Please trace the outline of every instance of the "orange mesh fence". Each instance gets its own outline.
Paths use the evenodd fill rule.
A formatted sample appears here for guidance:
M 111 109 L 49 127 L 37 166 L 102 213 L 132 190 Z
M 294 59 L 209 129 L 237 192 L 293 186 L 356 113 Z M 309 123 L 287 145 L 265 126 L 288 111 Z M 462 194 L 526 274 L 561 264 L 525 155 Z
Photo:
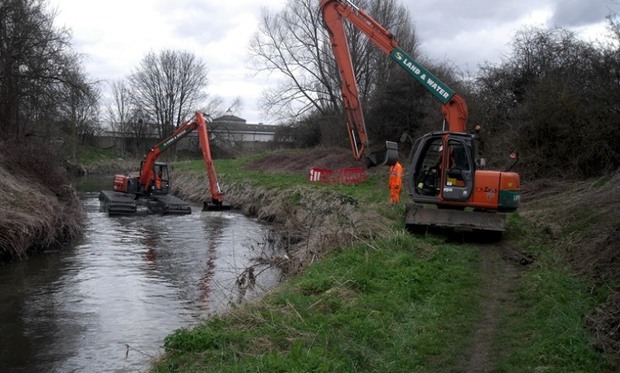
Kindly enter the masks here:
M 364 168 L 358 167 L 360 168 L 348 168 L 335 171 L 329 169 L 319 168 L 311 168 L 309 172 L 309 181 L 348 185 L 363 182 L 365 181 L 367 176 Z

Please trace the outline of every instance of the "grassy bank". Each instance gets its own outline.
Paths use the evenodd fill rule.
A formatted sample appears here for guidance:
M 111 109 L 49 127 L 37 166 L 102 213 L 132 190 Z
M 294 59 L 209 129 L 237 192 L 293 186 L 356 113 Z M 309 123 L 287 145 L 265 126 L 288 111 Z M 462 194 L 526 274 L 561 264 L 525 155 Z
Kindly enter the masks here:
M 215 162 L 226 194 L 234 205 L 260 217 L 287 227 L 284 232 L 297 231 L 300 241 L 290 251 L 291 256 L 305 259 L 296 261 L 291 279 L 259 301 L 206 321 L 193 330 L 179 329 L 165 340 L 166 354 L 153 365 L 154 372 L 245 371 L 285 372 L 325 371 L 388 371 L 393 372 L 474 371 L 548 371 L 552 372 L 615 371 L 618 353 L 610 343 L 602 345 L 597 342 L 597 335 L 613 331 L 616 321 L 598 331 L 606 315 L 617 310 L 610 306 L 601 314 L 600 308 L 611 301 L 618 282 L 608 277 L 606 282 L 578 271 L 568 250 L 557 245 L 568 241 L 583 243 L 594 234 L 594 223 L 576 231 L 573 226 L 581 219 L 592 220 L 592 213 L 579 215 L 579 187 L 568 197 L 565 187 L 525 193 L 526 202 L 520 212 L 511 216 L 508 231 L 502 243 L 486 245 L 438 236 L 413 236 L 403 229 L 403 205 L 388 205 L 387 174 L 374 170 L 366 183 L 353 186 L 320 185 L 307 182 L 301 164 L 289 169 L 265 170 L 266 161 L 258 158 Z M 175 165 L 181 184 L 196 184 L 186 190 L 178 190 L 199 199 L 204 192 L 203 165 L 198 162 Z M 552 228 L 542 222 L 550 216 L 537 216 L 539 207 L 554 208 L 550 198 L 573 200 L 575 208 L 567 220 L 562 202 L 557 205 Z M 608 195 L 614 180 L 606 180 L 596 186 L 597 193 Z M 303 241 L 303 234 L 328 238 Z M 366 229 L 357 229 L 365 221 Z M 348 239 L 337 241 L 344 234 Z
M 20 260 L 37 251 L 56 247 L 73 239 L 81 234 L 84 212 L 75 192 L 71 186 L 62 160 L 53 149 L 48 148 L 46 143 L 42 144 L 32 141 L 21 144 L 13 143 L 1 143 L 4 152 L 0 157 L 0 262 Z
M 439 249 L 428 241 L 416 239 L 405 233 L 396 233 L 390 237 L 338 250 L 268 296 L 263 301 L 235 310 L 223 317 L 211 320 L 194 330 L 179 330 L 166 339 L 165 346 L 170 355 L 154 370 L 159 372 L 176 371 L 263 371 L 267 372 L 352 371 L 415 371 L 423 367 L 441 369 L 456 365 L 461 351 L 467 343 L 469 332 L 475 320 L 480 293 L 475 288 L 480 279 L 471 275 L 478 259 L 474 251 L 454 245 L 445 245 Z

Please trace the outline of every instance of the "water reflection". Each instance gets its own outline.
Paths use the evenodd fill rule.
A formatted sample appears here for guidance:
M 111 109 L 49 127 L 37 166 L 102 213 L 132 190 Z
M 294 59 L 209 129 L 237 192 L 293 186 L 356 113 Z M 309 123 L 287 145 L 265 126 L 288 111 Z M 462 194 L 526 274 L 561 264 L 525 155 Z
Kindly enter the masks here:
M 176 216 L 147 215 L 111 218 L 100 211 L 96 194 L 85 194 L 84 205 L 89 213 L 85 238 L 72 248 L 35 257 L 25 262 L 0 266 L 0 371 L 25 372 L 102 372 L 143 371 L 151 357 L 157 354 L 165 336 L 177 328 L 191 325 L 210 314 L 225 310 L 242 295 L 250 299 L 277 283 L 279 274 L 274 270 L 261 267 L 254 287 L 240 286 L 239 278 L 248 278 L 246 269 L 253 264 L 252 258 L 260 254 L 257 250 L 269 234 L 269 228 L 241 215 L 229 212 L 212 213 L 200 212 L 200 206 L 194 206 L 192 215 Z

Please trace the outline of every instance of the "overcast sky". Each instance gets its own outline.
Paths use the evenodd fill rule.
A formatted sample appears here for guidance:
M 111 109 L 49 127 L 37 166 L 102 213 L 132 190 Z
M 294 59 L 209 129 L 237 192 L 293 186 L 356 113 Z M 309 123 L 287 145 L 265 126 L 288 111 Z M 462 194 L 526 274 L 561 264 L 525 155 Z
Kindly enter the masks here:
M 230 105 L 238 96 L 242 101 L 242 109 L 234 114 L 252 123 L 271 123 L 271 119 L 264 116 L 257 102 L 263 88 L 270 83 L 268 76 L 255 77 L 247 62 L 249 40 L 257 30 L 262 7 L 278 10 L 285 6 L 286 0 L 229 0 L 225 1 L 207 0 L 118 0 L 96 1 L 72 0 L 48 0 L 57 13 L 56 26 L 72 29 L 74 49 L 86 56 L 85 67 L 91 79 L 108 81 L 122 79 L 131 73 L 147 53 L 169 49 L 190 51 L 205 61 L 209 69 L 209 93 L 223 98 L 225 105 Z M 592 40 L 606 31 L 605 17 L 613 10 L 618 12 L 620 0 L 442 0 L 401 0 L 408 8 L 421 44 L 423 54 L 438 62 L 451 62 L 466 71 L 474 71 L 483 62 L 496 62 L 511 51 L 509 44 L 514 32 L 524 25 L 557 26 L 569 28 Z

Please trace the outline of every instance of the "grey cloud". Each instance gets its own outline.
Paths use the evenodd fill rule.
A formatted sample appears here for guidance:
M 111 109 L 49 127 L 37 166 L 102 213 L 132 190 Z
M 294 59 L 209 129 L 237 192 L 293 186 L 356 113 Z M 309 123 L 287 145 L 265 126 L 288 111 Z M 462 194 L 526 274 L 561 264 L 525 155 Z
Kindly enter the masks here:
M 465 2 L 461 0 L 448 0 L 440 2 L 433 0 L 404 0 L 403 2 L 411 11 L 411 16 L 415 23 L 416 30 L 422 39 L 450 37 L 464 30 L 469 31 L 479 29 L 492 29 L 503 23 L 510 22 L 525 16 L 538 8 L 544 8 L 551 0 L 531 0 L 509 1 L 481 0 L 473 0 Z
M 611 2 L 607 0 L 564 0 L 556 4 L 555 12 L 551 20 L 551 25 L 562 27 L 575 27 L 587 25 L 602 21 L 609 13 L 611 5 Z

